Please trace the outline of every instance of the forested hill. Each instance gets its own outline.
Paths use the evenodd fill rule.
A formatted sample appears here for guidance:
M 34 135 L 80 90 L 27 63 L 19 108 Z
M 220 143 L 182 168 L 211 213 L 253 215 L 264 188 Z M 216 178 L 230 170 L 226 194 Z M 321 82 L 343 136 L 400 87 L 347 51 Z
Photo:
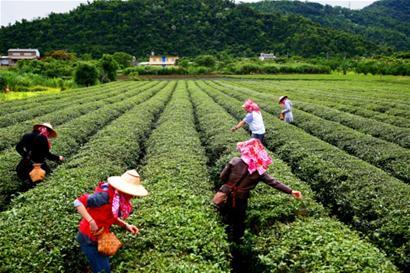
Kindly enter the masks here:
M 104 1 L 100 0 L 87 5 L 82 5 L 69 13 L 61 14 L 52 14 L 48 17 L 29 22 L 24 20 L 13 25 L 0 29 L 0 50 L 4 55 L 8 48 L 39 48 L 42 53 L 57 49 L 64 49 L 80 53 L 92 53 L 96 55 L 118 51 L 124 51 L 139 57 L 146 56 L 152 51 L 159 53 L 173 53 L 184 56 L 225 51 L 238 56 L 253 56 L 260 52 L 271 52 L 304 56 L 333 55 L 349 56 L 376 54 L 386 50 L 373 42 L 367 41 L 363 36 L 319 25 L 304 17 L 292 14 L 284 15 L 277 12 L 261 13 L 243 4 L 237 5 L 227 0 L 140 0 L 122 1 L 118 0 Z
M 308 18 L 322 26 L 345 31 L 350 33 L 362 35 L 369 41 L 399 50 L 410 50 L 410 0 L 380 0 L 360 10 L 354 10 L 315 3 L 294 1 L 265 1 L 254 3 L 246 4 L 257 11 L 269 14 L 275 13 L 299 15 Z

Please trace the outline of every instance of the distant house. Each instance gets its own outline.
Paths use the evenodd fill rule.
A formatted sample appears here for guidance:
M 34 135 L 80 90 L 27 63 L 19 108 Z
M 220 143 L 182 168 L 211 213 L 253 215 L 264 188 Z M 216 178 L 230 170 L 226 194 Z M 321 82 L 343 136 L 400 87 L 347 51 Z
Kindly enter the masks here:
M 8 60 L 9 64 L 7 65 L 15 65 L 17 61 L 21 60 L 30 59 L 38 59 L 40 58 L 40 54 L 38 49 L 9 49 L 8 52 Z
M 151 55 L 149 59 L 149 61 L 148 65 L 153 66 L 164 66 L 162 67 L 171 66 L 175 66 L 178 59 L 178 57 L 177 56 L 165 55 Z
M 272 53 L 260 53 L 259 59 L 262 61 L 267 60 L 275 60 L 277 57 Z

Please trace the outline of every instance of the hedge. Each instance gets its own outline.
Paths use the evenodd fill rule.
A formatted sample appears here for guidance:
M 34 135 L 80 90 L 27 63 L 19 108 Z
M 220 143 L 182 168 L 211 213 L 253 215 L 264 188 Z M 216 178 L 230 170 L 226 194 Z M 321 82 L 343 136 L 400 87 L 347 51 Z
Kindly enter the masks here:
M 388 123 L 396 126 L 410 128 L 410 124 L 408 122 L 408 118 L 398 116 L 394 116 L 384 113 L 372 110 L 367 109 L 364 107 L 366 103 L 362 101 L 362 98 L 359 99 L 359 103 L 356 105 L 352 104 L 351 101 L 336 97 L 323 94 L 316 89 L 312 90 L 311 94 L 305 94 L 311 92 L 308 90 L 298 90 L 296 86 L 289 89 L 286 88 L 278 90 L 278 86 L 271 86 L 274 88 L 263 87 L 258 83 L 258 91 L 271 94 L 273 93 L 277 94 L 278 97 L 290 91 L 293 93 L 292 97 L 296 97 L 300 100 L 315 103 L 319 103 L 322 105 L 333 108 L 338 110 L 367 118 L 373 119 L 381 122 Z M 245 86 L 255 88 L 255 85 L 248 86 L 241 82 L 240 86 Z M 403 105 L 404 109 L 408 109 L 408 105 Z M 397 107 L 397 101 L 396 104 Z
M 408 227 L 410 223 L 410 187 L 367 163 L 349 155 L 332 146 L 309 135 L 300 129 L 280 121 L 270 114 L 262 111 L 267 131 L 266 136 L 267 147 L 273 151 L 291 166 L 293 172 L 300 178 L 310 184 L 318 200 L 328 207 L 339 219 L 365 234 L 375 244 L 379 247 L 404 271 L 410 269 L 410 231 Z M 212 96 L 215 100 L 237 118 L 243 118 L 244 113 L 240 106 L 243 102 L 230 97 L 213 88 L 206 86 L 208 94 Z
M 305 99 L 301 96 L 297 96 L 297 100 L 291 99 L 294 104 L 295 108 L 305 111 L 325 119 L 337 122 L 361 132 L 367 134 L 369 134 L 375 137 L 383 139 L 387 141 L 395 143 L 405 148 L 410 148 L 410 129 L 395 126 L 385 123 L 344 112 L 334 109 L 335 107 L 322 106 L 322 101 L 318 100 L 310 100 L 310 102 L 301 102 Z M 229 89 L 237 89 L 239 87 L 219 82 L 213 82 Z M 275 106 L 277 97 L 270 97 L 271 100 Z M 251 90 L 257 91 L 262 90 L 258 87 L 254 86 Z M 243 91 L 247 92 L 250 88 L 244 88 Z M 262 91 L 263 94 L 259 94 L 262 96 L 266 93 Z M 273 94 L 271 92 L 265 94 Z M 276 96 L 280 96 L 278 92 Z M 336 105 L 340 106 L 341 104 Z
M 387 272 L 398 272 L 388 259 L 387 259 L 372 245 L 363 241 L 358 234 L 351 231 L 345 226 L 330 218 L 308 218 L 301 221 L 299 220 L 289 225 L 278 225 L 275 229 L 265 230 L 256 238 L 255 245 L 255 250 L 264 272 L 280 273 L 285 272 L 318 272 L 322 273 L 335 272 L 372 272 L 376 273 Z
M 100 129 L 126 111 L 138 104 L 143 102 L 155 94 L 161 87 L 154 87 L 144 92 L 139 92 L 138 87 L 124 93 L 120 96 L 109 97 L 103 100 L 95 102 L 96 110 L 88 113 L 72 120 L 64 124 L 61 129 L 57 127 L 59 133 L 59 137 L 54 145 L 52 150 L 55 154 L 64 155 L 68 160 L 70 155 L 75 154 L 79 148 L 85 144 L 90 138 L 94 134 Z M 26 185 L 18 179 L 14 170 L 15 166 L 19 160 L 19 155 L 13 150 L 4 153 L 0 157 L 0 210 L 4 210 L 10 200 L 16 193 L 24 190 Z
M 290 88 L 294 94 L 316 98 L 320 97 L 322 100 L 331 101 L 341 101 L 345 104 L 357 107 L 364 108 L 382 113 L 388 113 L 391 115 L 396 115 L 404 111 L 408 113 L 408 94 L 406 89 L 403 84 L 390 84 L 382 82 L 384 88 L 380 88 L 381 82 L 355 82 L 343 80 L 334 81 L 329 80 L 321 82 L 314 82 L 314 87 L 306 81 L 294 81 L 287 84 L 283 84 L 279 81 L 264 81 L 262 88 L 268 91 Z M 256 82 L 241 81 L 236 83 L 240 85 L 244 84 L 260 85 L 260 81 Z
M 108 176 L 121 174 L 127 169 L 134 168 L 142 150 L 141 143 L 151 130 L 154 123 L 166 103 L 170 97 L 173 87 L 169 85 L 152 98 L 142 104 L 136 106 L 101 130 L 67 163 L 58 168 L 51 177 L 34 189 L 21 195 L 13 200 L 11 209 L 0 213 L 0 236 L 3 242 L 0 254 L 1 263 L 0 272 L 82 272 L 87 264 L 80 250 L 75 238 L 80 217 L 73 207 L 73 200 L 83 193 L 92 191 L 100 179 L 104 179 Z M 141 240 L 123 232 L 117 234 L 124 242 L 127 248 L 127 239 L 136 240 Z
M 51 113 L 56 111 L 61 110 L 72 105 L 78 104 L 82 104 L 85 100 L 97 100 L 106 97 L 106 93 L 111 94 L 118 92 L 116 89 L 110 88 L 104 89 L 99 90 L 78 96 L 73 96 L 67 97 L 62 100 L 53 100 L 45 102 L 38 101 L 33 108 L 28 107 L 21 111 L 5 114 L 0 117 L 0 127 L 6 127 L 26 120 L 30 120 L 36 117 Z
M 228 260 L 228 246 L 225 233 L 210 205 L 212 193 L 207 170 L 205 153 L 201 145 L 198 133 L 195 128 L 192 106 L 189 100 L 185 85 L 182 80 L 178 85 L 172 98 L 146 144 L 146 152 L 145 165 L 142 169 L 144 184 L 150 192 L 149 196 L 145 198 L 137 216 L 130 221 L 136 220 L 142 229 L 140 240 L 127 241 L 127 246 L 115 257 L 116 271 L 121 272 L 127 271 L 134 272 L 230 272 Z
M 123 70 L 124 75 L 129 75 L 133 73 L 138 73 L 138 75 L 166 75 L 177 74 L 179 75 L 188 74 L 188 72 L 185 68 L 181 67 L 163 67 L 143 66 L 139 66 L 135 67 L 129 67 Z
M 298 202 L 286 195 L 264 186 L 257 187 L 252 193 L 248 210 L 247 225 L 250 230 L 245 236 L 246 240 L 243 248 L 250 248 L 252 257 L 248 258 L 255 262 L 246 271 L 259 272 L 274 272 L 277 265 L 287 266 L 309 264 L 313 269 L 329 267 L 329 260 L 333 261 L 331 265 L 334 272 L 345 272 L 354 267 L 361 272 L 396 272 L 395 268 L 387 258 L 376 248 L 364 240 L 359 239 L 358 233 L 349 230 L 340 223 L 328 217 L 323 207 L 314 201 L 314 195 L 308 186 L 293 175 L 287 165 L 272 154 L 273 162 L 271 170 L 273 176 L 294 188 L 302 191 L 304 198 L 303 202 Z M 210 165 L 214 171 L 214 180 L 218 187 L 220 183 L 217 175 L 230 158 L 238 153 L 233 152 L 237 141 L 242 141 L 250 136 L 243 131 L 231 133 L 229 129 L 238 121 L 190 82 L 190 90 L 199 126 L 202 132 L 202 139 L 209 151 Z M 315 253 L 316 257 L 296 254 L 293 250 L 291 260 L 284 256 L 277 257 L 276 262 L 272 267 L 272 258 L 266 256 L 274 254 L 281 245 L 287 245 L 292 243 L 299 249 L 303 249 L 307 253 Z M 298 223 L 309 230 L 311 237 L 301 236 L 297 227 Z M 293 236 L 285 236 L 284 230 Z M 346 259 L 346 257 L 356 257 L 353 259 Z M 311 272 L 320 272 L 313 270 L 307 270 Z M 318 237 L 322 243 L 318 244 Z M 277 272 L 290 272 L 291 271 L 276 271 Z M 220 151 L 217 155 L 214 151 Z
M 9 101 L 5 101 L 0 103 L 0 115 L 12 113 L 38 107 L 40 103 L 48 103 L 51 101 L 55 101 L 55 102 L 69 98 L 79 96 L 85 96 L 89 93 L 93 93 L 97 91 L 101 91 L 103 87 L 105 91 L 106 90 L 111 90 L 116 87 L 124 84 L 119 82 L 114 82 L 112 83 L 84 88 L 78 88 L 74 89 L 66 90 L 57 94 L 53 94 L 43 95 L 39 97 L 32 97 L 24 99 L 15 100 Z
M 2 137 L 2 141 L 0 144 L 0 150 L 3 150 L 7 148 L 10 148 L 16 144 L 24 133 L 31 130 L 32 126 L 37 123 L 41 123 L 46 121 L 51 123 L 53 126 L 57 126 L 98 108 L 92 108 L 90 104 L 94 104 L 97 99 L 104 99 L 108 96 L 119 96 L 126 97 L 126 94 L 121 93 L 127 89 L 120 89 L 119 93 L 118 90 L 114 90 L 110 93 L 95 97 L 87 98 L 81 104 L 73 105 L 64 109 L 50 113 L 45 115 L 39 116 L 33 119 L 24 121 L 17 124 L 6 127 L 0 128 L 0 134 Z
M 335 122 L 322 119 L 313 115 L 297 109 L 292 109 L 295 116 L 293 124 L 301 128 L 308 133 L 317 137 L 361 159 L 366 161 L 375 166 L 380 168 L 407 183 L 410 183 L 410 151 L 395 144 L 381 140 L 359 132 Z M 272 96 L 263 95 L 251 90 L 241 91 L 236 89 L 235 92 L 228 91 L 228 89 L 220 89 L 221 91 L 238 99 L 244 100 L 250 97 L 259 99 L 258 104 L 264 109 L 273 115 L 278 116 L 280 109 L 277 105 L 272 103 Z M 410 134 L 408 138 L 410 141 Z

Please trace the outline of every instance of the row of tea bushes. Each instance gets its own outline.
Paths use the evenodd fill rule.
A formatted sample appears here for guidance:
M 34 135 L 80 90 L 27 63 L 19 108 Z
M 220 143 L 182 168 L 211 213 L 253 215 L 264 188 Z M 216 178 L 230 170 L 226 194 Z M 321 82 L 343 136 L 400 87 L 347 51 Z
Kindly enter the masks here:
M 98 97 L 98 98 L 93 97 L 85 99 L 81 104 L 76 104 L 66 108 L 28 120 L 6 127 L 0 128 L 0 135 L 2 136 L 2 140 L 0 143 L 0 150 L 4 150 L 13 146 L 17 143 L 22 135 L 27 132 L 31 131 L 33 125 L 37 123 L 50 122 L 53 126 L 57 126 L 63 124 L 68 121 L 78 117 L 99 108 L 95 104 L 97 99 L 114 99 L 115 96 L 126 98 L 129 93 L 127 93 L 128 88 L 123 89 L 119 88 L 116 90 L 112 90 L 111 92 Z M 140 89 L 142 91 L 150 87 L 145 87 Z
M 90 93 L 98 94 L 100 92 L 105 92 L 105 90 L 111 90 L 114 88 L 120 87 L 123 83 L 116 82 L 112 82 L 112 83 L 84 88 L 72 89 L 62 92 L 55 94 L 44 95 L 37 97 L 32 97 L 24 99 L 15 100 L 0 102 L 0 115 L 12 113 L 29 109 L 37 107 L 41 104 L 52 102 L 57 102 L 63 100 L 69 99 L 73 97 L 77 97 L 86 96 Z
M 228 158 L 226 156 L 238 156 L 239 154 L 236 150 L 236 143 L 250 139 L 249 134 L 243 130 L 232 133 L 230 130 L 238 121 L 228 114 L 224 108 L 217 104 L 206 94 L 207 90 L 201 86 L 197 86 L 194 82 L 189 82 L 189 87 L 192 100 L 195 107 L 196 118 L 202 135 L 202 141 L 207 150 L 212 176 L 216 189 L 221 186 L 219 178 L 219 174 L 232 157 Z M 257 196 L 261 197 L 260 202 L 271 204 L 266 206 L 272 208 L 271 214 L 259 215 L 260 219 L 251 221 L 255 223 L 271 223 L 277 220 L 285 222 L 291 222 L 295 220 L 295 212 L 306 206 L 310 207 L 312 215 L 323 215 L 323 208 L 310 198 L 313 194 L 307 185 L 302 183 L 296 179 L 291 180 L 289 186 L 307 193 L 307 197 L 303 205 L 287 195 L 276 190 L 263 186 L 252 191 L 252 196 L 255 192 Z M 272 166 L 275 172 L 277 164 L 281 165 L 285 164 L 276 159 Z M 283 182 L 288 184 L 289 180 Z
M 297 109 L 293 109 L 294 117 L 294 124 L 310 134 L 315 136 L 347 152 L 380 168 L 407 183 L 410 183 L 410 151 L 393 143 L 387 142 L 356 131 L 350 128 L 335 122 L 322 119 L 316 116 Z M 247 92 L 236 90 L 232 92 L 231 89 L 216 87 L 223 92 L 240 100 L 244 100 L 250 97 L 254 98 L 261 107 L 270 113 L 276 116 L 280 113 L 280 108 L 270 103 L 271 96 L 260 94 L 257 92 L 249 90 Z M 410 135 L 408 137 L 410 141 Z
M 228 253 L 228 246 L 224 230 L 210 204 L 212 193 L 206 165 L 206 157 L 195 127 L 193 111 L 184 82 L 180 81 L 170 102 L 164 111 L 149 139 L 145 142 L 146 150 L 145 166 L 141 169 L 145 185 L 150 193 L 148 197 L 143 198 L 141 207 L 130 221 L 137 222 L 141 229 L 140 239 L 126 240 L 126 246 L 114 259 L 117 272 L 229 272 Z
M 134 168 L 142 150 L 141 143 L 152 129 L 153 125 L 170 97 L 175 84 L 171 84 L 142 104 L 137 105 L 97 133 L 69 162 L 56 170 L 52 177 L 34 189 L 21 195 L 13 200 L 11 209 L 0 214 L 0 237 L 3 243 L 0 258 L 1 262 L 0 267 L 0 272 L 82 272 L 86 266 L 86 262 L 75 239 L 75 235 L 80 218 L 73 206 L 74 199 L 86 192 L 92 192 L 98 181 L 104 180 L 109 176 L 122 174 L 126 169 Z
M 285 194 L 277 192 L 263 185 L 253 190 L 248 210 L 247 226 L 251 231 L 246 235 L 245 248 L 250 248 L 255 260 L 252 267 L 253 272 L 290 272 L 294 269 L 302 270 L 299 265 L 306 265 L 306 272 L 318 272 L 327 268 L 331 264 L 333 272 L 347 272 L 353 268 L 360 272 L 397 272 L 391 262 L 376 248 L 363 240 L 360 240 L 358 235 L 335 220 L 328 218 L 322 206 L 316 203 L 313 199 L 314 195 L 308 186 L 296 178 L 285 163 L 271 154 L 273 161 L 272 167 L 269 172 L 276 178 L 295 189 L 300 190 L 304 196 L 303 202 L 296 201 Z M 210 164 L 214 171 L 214 177 L 216 184 L 220 183 L 217 175 L 232 156 L 237 155 L 234 151 L 237 142 L 245 140 L 250 137 L 244 131 L 232 133 L 229 130 L 237 121 L 190 81 L 190 89 L 198 123 L 202 133 L 203 142 L 207 148 L 209 157 L 213 159 Z M 299 252 L 294 249 L 285 254 L 283 248 L 292 244 Z M 307 234 L 302 235 L 300 229 L 306 227 Z
M 290 89 L 291 90 L 285 89 L 271 88 L 259 85 L 255 86 L 255 84 L 249 85 L 241 82 L 239 86 L 245 86 L 254 89 L 258 90 L 258 92 L 262 92 L 270 94 L 276 94 L 277 96 L 273 102 L 275 104 L 277 104 L 277 99 L 282 95 L 291 95 L 291 100 L 295 99 L 307 102 L 310 102 L 314 104 L 318 104 L 344 112 L 385 123 L 400 127 L 410 128 L 410 123 L 408 123 L 408 119 L 403 117 L 398 116 L 394 116 L 384 113 L 367 109 L 360 104 L 356 106 L 343 99 L 329 97 L 329 100 L 327 100 L 325 95 L 321 95 L 315 94 L 316 90 L 309 95 L 306 94 L 306 90 L 298 90 L 294 88 Z M 230 86 L 231 85 L 235 84 L 230 82 Z
M 122 114 L 136 105 L 141 103 L 153 96 L 161 88 L 153 88 L 143 92 L 138 92 L 138 88 L 129 90 L 126 95 L 111 97 L 101 101 L 96 102 L 98 110 L 93 111 L 65 123 L 62 128 L 56 127 L 60 135 L 53 146 L 52 152 L 58 155 L 64 155 L 67 159 L 74 154 L 98 131 L 107 124 Z M 15 166 L 19 160 L 19 155 L 13 150 L 4 152 L 0 157 L 0 210 L 4 210 L 9 202 L 13 195 L 24 190 L 26 185 L 18 179 L 14 170 Z M 128 100 L 124 100 L 125 96 Z
M 326 81 L 321 84 L 315 84 L 314 88 L 309 85 L 309 83 L 305 82 L 282 88 L 282 85 L 272 81 L 266 81 L 261 84 L 257 82 L 253 82 L 252 87 L 259 86 L 267 91 L 288 90 L 297 96 L 307 96 L 313 98 L 320 98 L 325 101 L 336 101 L 353 106 L 363 108 L 381 113 L 385 113 L 394 116 L 403 113 L 408 113 L 408 109 L 409 103 L 407 102 L 408 96 L 402 84 L 390 87 L 386 85 L 385 89 L 380 88 L 380 82 L 378 86 L 366 85 L 358 89 L 357 83 L 353 86 L 341 85 L 341 81 L 336 81 L 332 82 Z M 246 82 L 241 81 L 234 84 L 241 85 Z M 351 84 L 347 81 L 345 82 Z
M 377 168 L 342 151 L 335 147 L 307 134 L 302 130 L 293 126 L 280 121 L 269 113 L 262 111 L 267 129 L 266 138 L 267 147 L 273 151 L 291 166 L 293 172 L 304 181 L 308 182 L 315 193 L 317 199 L 330 209 L 338 218 L 367 235 L 370 240 L 379 247 L 403 270 L 410 270 L 410 231 L 408 227 L 410 223 L 410 187 Z M 245 114 L 241 107 L 243 101 L 239 101 L 209 86 L 205 85 L 210 95 L 230 113 L 240 120 Z
M 354 129 L 361 132 L 399 145 L 405 148 L 410 148 L 410 128 L 397 127 L 389 124 L 377 121 L 347 113 L 341 112 L 341 111 L 311 103 L 296 102 L 296 106 L 297 108 L 325 119 L 334 121 Z
M 324 119 L 334 121 L 366 134 L 397 144 L 405 148 L 410 148 L 410 128 L 404 128 L 395 126 L 382 122 L 344 112 L 337 110 L 332 107 L 322 106 L 320 101 L 302 102 L 303 97 L 297 97 L 297 100 L 291 99 L 295 107 L 296 108 L 315 115 Z M 276 102 L 279 92 L 276 97 L 272 95 L 273 91 L 270 94 L 258 92 L 260 96 L 269 101 L 273 102 L 271 107 L 279 111 L 279 107 Z M 248 88 L 241 88 L 236 86 L 224 84 L 218 84 L 226 88 L 246 92 L 259 90 L 259 88 L 250 89 Z M 275 114 L 280 113 L 275 111 Z M 214 82 L 217 84 L 220 82 Z
M 366 243 L 358 235 L 336 221 L 328 217 L 324 218 L 309 218 L 297 221 L 289 225 L 279 225 L 274 229 L 264 229 L 257 238 L 254 238 L 255 252 L 258 256 L 259 262 L 263 272 L 279 273 L 286 272 L 370 272 L 378 273 L 399 272 L 385 256 L 376 249 L 373 245 Z
M 24 111 L 10 112 L 6 114 L 1 115 L 0 120 L 0 127 L 6 127 L 26 120 L 30 120 L 36 117 L 51 113 L 55 111 L 61 110 L 65 108 L 73 105 L 82 104 L 86 101 L 93 100 L 98 100 L 107 96 L 112 95 L 119 91 L 113 88 L 105 88 L 100 90 L 84 94 L 80 96 L 75 96 L 67 97 L 62 100 L 53 100 L 46 102 L 37 102 L 35 106 L 31 108 L 28 106 Z

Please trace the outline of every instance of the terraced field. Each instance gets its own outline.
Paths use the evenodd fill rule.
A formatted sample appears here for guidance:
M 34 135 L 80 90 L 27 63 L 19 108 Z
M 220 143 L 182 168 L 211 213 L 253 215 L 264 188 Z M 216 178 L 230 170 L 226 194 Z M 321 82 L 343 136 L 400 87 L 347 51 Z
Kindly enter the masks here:
M 150 196 L 134 202 L 139 205 L 129 221 L 141 227 L 141 235 L 134 237 L 118 230 L 117 234 L 125 246 L 112 259 L 113 272 L 231 272 L 232 267 L 240 267 L 242 272 L 410 272 L 410 125 L 410 87 L 394 80 L 385 84 L 367 80 L 348 81 L 301 79 L 249 79 L 239 79 L 120 82 L 69 91 L 58 95 L 50 95 L 0 103 L 0 237 L 2 244 L 0 252 L 0 272 L 83 272 L 87 265 L 74 238 L 79 218 L 71 202 L 83 192 L 91 192 L 98 181 L 134 167 L 141 173 Z M 228 242 L 223 224 L 210 204 L 214 189 L 219 186 L 218 173 L 232 156 L 237 155 L 235 144 L 250 137 L 246 129 L 233 133 L 228 130 L 244 116 L 241 106 L 245 98 L 252 98 L 261 106 L 266 128 L 266 146 L 274 161 L 270 173 L 293 188 L 304 192 L 304 201 L 297 201 L 262 184 L 254 190 L 249 203 L 246 234 L 242 245 L 233 245 Z M 13 148 L 21 135 L 39 121 L 51 121 L 59 134 L 51 151 L 66 156 L 66 162 L 60 165 L 52 165 L 53 173 L 34 189 L 28 190 L 18 181 L 13 170 L 19 158 Z M 288 95 L 294 103 L 295 124 L 284 124 L 277 117 L 280 110 L 276 101 L 280 95 Z

